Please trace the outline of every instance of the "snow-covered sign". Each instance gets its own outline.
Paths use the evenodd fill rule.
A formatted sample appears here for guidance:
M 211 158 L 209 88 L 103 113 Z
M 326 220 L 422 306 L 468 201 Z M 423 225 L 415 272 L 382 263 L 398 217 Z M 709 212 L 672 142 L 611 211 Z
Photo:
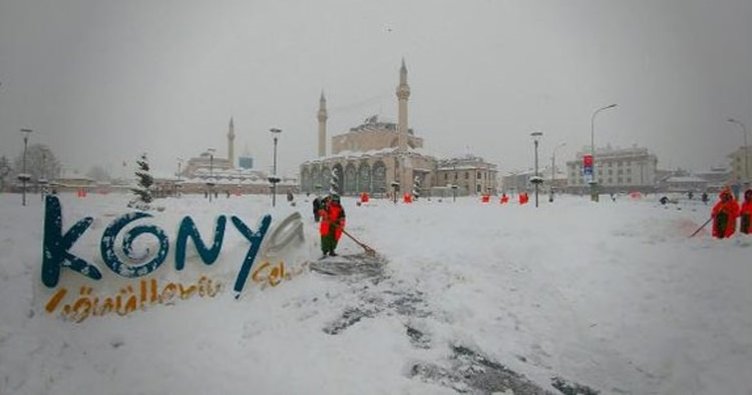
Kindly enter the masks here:
M 206 243 L 191 216 L 184 216 L 177 226 L 177 234 L 171 239 L 165 229 L 176 226 L 147 212 L 134 211 L 118 216 L 107 225 L 96 242 L 75 246 L 79 239 L 91 239 L 93 217 L 84 217 L 66 228 L 63 221 L 61 204 L 57 196 L 46 196 L 42 260 L 35 292 L 36 305 L 47 314 L 59 316 L 78 323 L 92 317 L 116 314 L 122 316 L 160 304 L 171 304 L 177 301 L 197 297 L 214 297 L 231 285 L 236 299 L 241 296 L 249 279 L 253 282 L 275 286 L 282 280 L 300 272 L 305 256 L 303 226 L 300 214 L 295 212 L 275 222 L 270 214 L 262 215 L 254 227 L 250 227 L 238 216 L 218 215 L 214 222 L 212 243 Z M 228 218 L 236 230 L 237 248 L 230 246 L 231 256 L 219 260 L 225 238 Z M 174 266 L 166 263 L 173 247 Z M 134 225 L 132 222 L 147 220 L 155 223 Z M 195 250 L 188 247 L 189 240 L 193 242 Z

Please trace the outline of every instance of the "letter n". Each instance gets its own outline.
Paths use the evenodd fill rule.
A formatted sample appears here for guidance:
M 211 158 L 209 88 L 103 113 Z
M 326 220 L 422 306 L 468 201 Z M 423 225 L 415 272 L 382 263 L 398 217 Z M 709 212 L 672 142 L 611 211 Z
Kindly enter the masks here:
M 210 265 L 214 263 L 218 257 L 222 246 L 226 223 L 226 217 L 222 215 L 217 218 L 214 234 L 214 241 L 211 248 L 207 248 L 198 231 L 193 220 L 189 216 L 184 217 L 179 228 L 176 245 L 175 266 L 178 271 L 183 269 L 185 264 L 187 240 L 190 237 L 193 241 L 197 251 L 202 260 L 205 264 Z

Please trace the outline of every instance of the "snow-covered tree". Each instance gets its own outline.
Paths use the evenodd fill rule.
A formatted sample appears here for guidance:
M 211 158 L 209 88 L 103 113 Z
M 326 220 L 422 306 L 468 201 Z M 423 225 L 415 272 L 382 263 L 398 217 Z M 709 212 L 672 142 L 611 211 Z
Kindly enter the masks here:
M 3 191 L 5 184 L 5 180 L 8 175 L 12 172 L 12 167 L 11 169 L 10 163 L 5 156 L 1 156 L 3 157 L 0 157 L 0 191 Z
M 339 186 L 339 176 L 336 169 L 336 168 L 331 170 L 330 188 L 329 193 L 332 195 L 340 195 Z
M 421 185 L 419 176 L 415 176 L 414 179 L 413 190 L 412 192 L 414 200 L 418 200 L 421 190 Z
M 29 174 L 31 182 L 35 182 L 42 178 L 50 180 L 55 179 L 60 174 L 61 166 L 51 149 L 45 145 L 41 144 L 32 144 L 27 147 L 25 173 Z M 23 152 L 21 151 L 15 159 L 14 168 L 15 174 L 13 178 L 16 179 L 19 173 L 24 172 L 23 159 Z
M 151 192 L 151 188 L 154 182 L 153 176 L 150 173 L 150 169 L 148 159 L 146 153 L 145 153 L 140 156 L 140 158 L 136 161 L 138 168 L 135 173 L 138 180 L 138 187 L 131 189 L 136 196 L 136 200 L 145 203 L 150 203 L 153 199 Z

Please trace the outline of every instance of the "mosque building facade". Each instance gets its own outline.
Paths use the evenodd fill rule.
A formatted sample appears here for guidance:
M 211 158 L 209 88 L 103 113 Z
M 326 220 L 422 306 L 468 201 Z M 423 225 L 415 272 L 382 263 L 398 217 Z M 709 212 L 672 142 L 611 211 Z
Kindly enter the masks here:
M 361 124 L 352 128 L 348 132 L 333 136 L 331 140 L 331 155 L 326 154 L 326 136 L 328 116 L 324 94 L 320 97 L 318 115 L 318 157 L 300 164 L 300 187 L 302 192 L 319 194 L 329 192 L 333 171 L 336 175 L 337 189 L 342 195 L 356 195 L 364 192 L 377 196 L 384 195 L 395 190 L 399 193 L 412 192 L 417 184 L 423 192 L 432 187 L 446 187 L 445 183 L 437 177 L 440 161 L 423 150 L 423 138 L 415 136 L 414 130 L 408 127 L 408 100 L 410 96 L 410 88 L 407 82 L 407 69 L 403 59 L 400 71 L 399 84 L 395 90 L 398 101 L 398 119 L 396 123 L 380 120 L 377 115 L 369 117 Z M 496 167 L 481 160 L 479 166 L 485 169 Z

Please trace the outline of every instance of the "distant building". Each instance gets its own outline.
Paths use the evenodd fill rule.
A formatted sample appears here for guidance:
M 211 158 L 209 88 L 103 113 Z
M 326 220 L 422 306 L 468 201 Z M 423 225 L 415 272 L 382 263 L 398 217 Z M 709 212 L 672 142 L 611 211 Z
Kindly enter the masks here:
M 658 189 L 663 192 L 702 192 L 706 190 L 708 186 L 708 181 L 699 177 L 691 175 L 687 175 L 683 176 L 672 176 L 662 181 L 659 185 Z
M 601 148 L 596 150 L 594 164 L 594 178 L 598 183 L 598 189 L 602 193 L 638 191 L 649 192 L 654 191 L 656 187 L 657 157 L 646 148 L 634 147 L 625 149 Z M 584 155 L 589 153 L 588 149 L 576 154 L 576 160 L 567 162 L 567 191 L 574 193 L 586 193 L 590 191 L 590 186 L 583 176 L 582 164 Z
M 732 173 L 730 169 L 726 167 L 722 167 L 712 167 L 710 170 L 701 172 L 696 172 L 695 175 L 707 181 L 707 189 L 710 191 L 719 191 L 724 185 L 728 185 L 733 178 Z
M 400 81 L 396 91 L 398 102 L 398 119 L 397 123 L 380 121 L 377 116 L 368 117 L 363 124 L 352 128 L 346 133 L 332 137 L 332 155 L 326 155 L 326 122 L 328 118 L 325 98 L 322 92 L 319 102 L 318 121 L 318 158 L 304 162 L 300 167 L 301 188 L 303 192 L 325 193 L 329 191 L 333 170 L 338 176 L 338 189 L 342 194 L 353 195 L 363 192 L 382 195 L 393 191 L 393 186 L 397 184 L 399 193 L 412 191 L 416 178 L 424 189 L 434 184 L 436 159 L 422 151 L 422 139 L 415 137 L 412 130 L 408 128 L 408 99 L 410 95 L 410 89 L 407 83 L 407 69 L 403 60 L 400 70 Z
M 239 159 L 239 167 L 242 169 L 253 169 L 253 158 L 249 156 L 241 156 L 237 159 Z
M 730 158 L 731 180 L 729 181 L 738 182 L 749 182 L 752 178 L 752 146 L 740 147 L 735 151 L 728 155 L 729 160 Z
M 469 154 L 463 157 L 443 160 L 438 161 L 434 186 L 445 187 L 454 185 L 470 194 L 482 194 L 487 193 L 496 194 L 498 189 L 497 180 L 498 170 L 496 165 L 485 161 L 480 157 Z

